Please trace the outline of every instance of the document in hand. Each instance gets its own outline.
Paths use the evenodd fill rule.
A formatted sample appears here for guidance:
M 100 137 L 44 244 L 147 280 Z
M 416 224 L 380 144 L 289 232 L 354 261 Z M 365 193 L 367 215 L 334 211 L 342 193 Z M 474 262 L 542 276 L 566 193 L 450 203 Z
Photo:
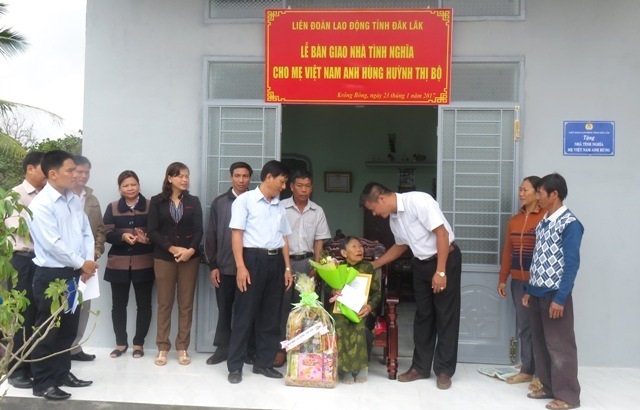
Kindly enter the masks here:
M 89 300 L 98 298 L 100 295 L 98 273 L 96 269 L 95 275 L 90 278 L 85 282 L 79 281 L 78 285 L 78 289 L 82 294 L 84 300 Z

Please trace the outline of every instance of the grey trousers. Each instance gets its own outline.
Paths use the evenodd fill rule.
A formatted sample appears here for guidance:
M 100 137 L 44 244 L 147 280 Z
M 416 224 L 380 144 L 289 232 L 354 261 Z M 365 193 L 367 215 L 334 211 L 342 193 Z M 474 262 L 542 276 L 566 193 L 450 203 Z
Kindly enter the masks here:
M 569 295 L 566 301 L 562 318 L 554 319 L 549 318 L 549 308 L 556 293 L 540 298 L 531 296 L 529 304 L 531 311 L 531 328 L 535 362 L 536 366 L 536 373 L 543 385 L 544 392 L 573 405 L 580 403 L 580 386 L 577 376 L 578 371 L 577 352 L 574 329 L 574 317 L 572 295 Z
M 531 311 L 522 305 L 522 298 L 526 290 L 528 282 L 519 280 L 512 279 L 511 284 L 511 294 L 515 309 L 517 330 L 520 343 L 521 372 L 527 374 L 535 374 L 535 367 L 532 342 L 531 333 Z

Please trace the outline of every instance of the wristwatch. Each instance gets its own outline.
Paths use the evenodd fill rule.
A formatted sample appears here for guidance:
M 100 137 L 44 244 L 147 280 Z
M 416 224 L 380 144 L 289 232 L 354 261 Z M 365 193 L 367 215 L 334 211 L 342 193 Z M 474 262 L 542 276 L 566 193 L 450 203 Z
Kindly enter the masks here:
M 441 277 L 445 277 L 446 275 L 444 271 L 439 271 L 441 272 L 436 271 L 436 275 L 439 275 Z

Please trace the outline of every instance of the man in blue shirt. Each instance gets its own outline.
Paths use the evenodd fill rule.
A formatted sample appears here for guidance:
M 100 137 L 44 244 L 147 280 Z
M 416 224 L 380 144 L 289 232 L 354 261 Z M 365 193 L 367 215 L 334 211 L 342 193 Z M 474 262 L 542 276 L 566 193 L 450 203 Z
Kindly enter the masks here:
M 233 202 L 231 218 L 229 226 L 232 230 L 232 249 L 237 271 L 236 278 L 237 289 L 233 306 L 232 330 L 227 365 L 229 372 L 228 381 L 233 384 L 242 382 L 242 368 L 252 328 L 255 329 L 256 350 L 253 368 L 253 373 L 260 374 L 270 378 L 283 378 L 282 374 L 273 368 L 274 359 L 279 348 L 281 303 L 284 291 L 293 285 L 287 237 L 291 232 L 284 208 L 279 200 L 279 193 L 286 188 L 288 170 L 281 162 L 273 160 L 264 164 L 261 173 L 261 183 L 256 189 L 242 194 Z
M 30 204 L 33 219 L 27 219 L 31 236 L 34 243 L 36 269 L 33 281 L 33 292 L 37 310 L 35 327 L 43 325 L 51 315 L 51 300 L 45 297 L 45 292 L 51 282 L 57 279 L 67 280 L 70 292 L 76 291 L 78 280 L 85 281 L 96 273 L 98 266 L 94 259 L 94 238 L 86 215 L 78 198 L 71 190 L 74 179 L 75 164 L 72 155 L 64 151 L 55 150 L 44 154 L 41 164 L 41 169 L 48 179 L 47 183 Z M 53 327 L 32 352 L 32 359 L 37 360 L 32 363 L 33 383 L 33 395 L 51 400 L 63 400 L 72 396 L 57 386 L 82 387 L 89 386 L 92 382 L 77 379 L 70 371 L 71 365 L 69 352 L 58 353 L 70 349 L 78 327 L 79 309 L 61 313 L 59 327 Z M 69 302 L 75 296 L 70 295 Z
M 572 297 L 572 291 L 580 262 L 580 247 L 584 229 L 581 223 L 569 209 L 562 204 L 568 193 L 566 181 L 561 175 L 555 173 L 543 177 L 536 185 L 539 204 L 546 211 L 546 215 L 536 228 L 536 243 L 530 271 L 531 276 L 526 293 L 522 299 L 523 306 L 531 308 L 531 329 L 536 373 L 543 386 L 541 390 L 527 394 L 530 399 L 554 399 L 546 408 L 571 409 L 580 406 L 580 387 L 577 376 L 578 369 Z

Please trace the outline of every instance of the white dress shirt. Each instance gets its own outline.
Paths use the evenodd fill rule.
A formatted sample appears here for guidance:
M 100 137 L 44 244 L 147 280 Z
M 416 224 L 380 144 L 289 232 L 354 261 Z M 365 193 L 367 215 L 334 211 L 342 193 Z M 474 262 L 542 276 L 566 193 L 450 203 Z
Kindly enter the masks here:
M 239 229 L 244 231 L 243 236 L 243 247 L 274 249 L 284 247 L 284 236 L 291 235 L 291 229 L 287 220 L 284 207 L 277 197 L 268 202 L 258 187 L 254 190 L 248 191 L 242 194 L 233 202 L 231 220 L 229 226 L 232 229 Z
M 401 194 L 396 192 L 397 206 L 397 212 L 390 215 L 390 227 L 397 245 L 409 245 L 415 257 L 423 260 L 437 254 L 436 236 L 432 231 L 443 224 L 449 234 L 449 245 L 453 242 L 455 238 L 451 227 L 442 212 L 437 202 L 429 195 L 423 192 L 415 191 Z
M 69 267 L 76 269 L 80 269 L 86 260 L 93 260 L 94 252 L 94 238 L 88 220 L 78 197 L 70 189 L 63 196 L 47 182 L 43 190 L 31 201 L 30 208 L 32 215 L 32 219 L 28 221 L 31 236 L 34 242 L 36 255 L 34 262 L 37 266 L 54 268 Z
M 21 184 L 11 189 L 20 195 L 20 203 L 28 208 L 31 202 L 36 196 L 38 192 L 28 181 L 24 180 Z M 34 252 L 34 247 L 33 242 L 21 236 L 14 234 L 15 240 L 9 237 L 9 241 L 13 242 L 13 252 Z M 25 210 L 20 213 L 14 211 L 11 217 L 7 218 L 6 223 L 7 227 L 17 228 L 19 225 L 19 218 L 22 217 L 27 221 L 31 218 Z
M 290 254 L 301 254 L 314 251 L 314 242 L 317 240 L 323 240 L 331 238 L 331 234 L 329 228 L 323 209 L 311 200 L 308 200 L 306 205 L 301 213 L 298 207 L 295 203 L 292 196 L 282 201 L 292 233 L 288 238 Z

